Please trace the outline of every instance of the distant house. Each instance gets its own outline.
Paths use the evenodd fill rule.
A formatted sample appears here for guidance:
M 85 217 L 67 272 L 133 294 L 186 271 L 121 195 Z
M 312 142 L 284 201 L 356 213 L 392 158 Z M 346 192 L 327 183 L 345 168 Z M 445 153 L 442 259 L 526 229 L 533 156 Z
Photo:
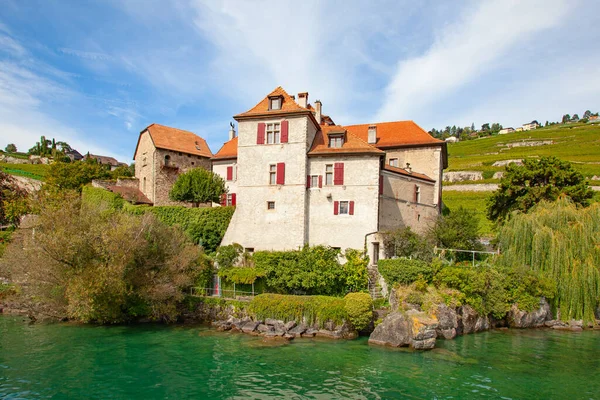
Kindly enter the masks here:
M 595 122 L 600 120 L 599 116 L 597 115 L 593 115 L 588 118 L 589 123 L 590 122 Z
M 459 139 L 458 138 L 454 136 L 451 136 L 447 138 L 444 140 L 448 143 L 455 143 L 459 142 Z
M 511 127 L 507 127 L 509 128 L 504 128 L 499 131 L 499 134 L 505 134 L 515 132 L 515 129 Z
M 535 120 L 529 123 L 523 124 L 522 128 L 524 128 L 521 130 L 525 131 L 537 129 L 539 127 L 539 123 Z
M 84 158 L 77 150 L 73 149 L 69 149 L 68 151 L 65 151 L 65 155 L 72 161 L 79 161 L 83 159 Z
M 88 153 L 83 158 L 84 160 L 91 159 L 95 159 L 99 164 L 106 165 L 110 166 L 111 171 L 115 169 L 120 166 L 127 166 L 127 164 L 119 162 L 115 158 L 107 156 L 96 155 Z

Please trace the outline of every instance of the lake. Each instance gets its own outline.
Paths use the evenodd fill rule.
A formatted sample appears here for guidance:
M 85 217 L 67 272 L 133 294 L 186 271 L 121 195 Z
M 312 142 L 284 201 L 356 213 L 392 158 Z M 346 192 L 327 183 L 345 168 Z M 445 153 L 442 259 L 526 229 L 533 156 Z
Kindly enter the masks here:
M 334 341 L 311 339 L 297 339 L 287 344 L 263 342 L 262 338 L 240 334 L 216 332 L 206 326 L 178 326 L 144 325 L 107 327 L 66 324 L 29 324 L 24 317 L 0 316 L 0 398 L 15 399 L 108 399 L 176 399 L 189 398 L 232 399 L 309 398 L 320 399 L 339 398 L 376 399 L 380 398 L 437 399 L 501 398 L 512 399 L 600 399 L 600 330 L 577 333 L 546 330 L 502 330 L 463 336 L 451 341 L 439 341 L 436 350 L 424 352 L 368 346 L 366 338 L 350 341 Z

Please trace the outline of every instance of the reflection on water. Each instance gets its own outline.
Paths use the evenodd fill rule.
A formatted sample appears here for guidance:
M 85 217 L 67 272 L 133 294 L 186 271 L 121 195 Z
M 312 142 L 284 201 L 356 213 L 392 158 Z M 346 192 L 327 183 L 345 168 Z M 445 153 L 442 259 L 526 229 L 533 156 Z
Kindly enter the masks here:
M 302 339 L 291 342 L 265 341 L 260 337 L 218 332 L 204 327 L 167 327 L 158 325 L 102 327 L 59 324 L 29 325 L 20 318 L 4 316 L 0 318 L 0 398 L 123 398 L 132 399 L 171 398 L 261 398 L 361 399 L 396 398 L 600 398 L 600 332 L 497 331 L 461 337 L 453 341 L 438 341 L 439 347 L 429 352 L 417 352 L 406 349 L 391 349 L 368 346 L 365 339 L 341 342 Z

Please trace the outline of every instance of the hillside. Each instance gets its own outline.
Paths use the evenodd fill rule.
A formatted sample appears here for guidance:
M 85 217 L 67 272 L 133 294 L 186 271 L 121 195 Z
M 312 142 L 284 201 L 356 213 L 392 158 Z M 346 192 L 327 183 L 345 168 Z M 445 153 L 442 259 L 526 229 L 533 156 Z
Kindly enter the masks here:
M 14 164 L 0 163 L 0 169 L 5 172 L 11 175 L 22 176 L 28 178 L 40 180 L 44 180 L 50 166 L 42 164 Z
M 492 179 L 494 173 L 505 170 L 503 166 L 492 166 L 495 162 L 500 161 L 552 155 L 571 162 L 585 176 L 590 179 L 594 176 L 600 176 L 600 124 L 568 124 L 541 128 L 531 131 L 512 133 L 456 143 L 448 143 L 449 165 L 448 171 L 479 171 L 483 173 L 484 181 L 476 181 L 476 183 L 497 182 L 497 179 Z

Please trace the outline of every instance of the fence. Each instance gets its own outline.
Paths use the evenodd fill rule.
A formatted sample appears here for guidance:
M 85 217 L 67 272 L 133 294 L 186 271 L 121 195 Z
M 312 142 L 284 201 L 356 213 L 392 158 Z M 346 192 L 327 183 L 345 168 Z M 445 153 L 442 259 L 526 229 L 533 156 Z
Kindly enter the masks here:
M 454 249 L 448 249 L 435 247 L 434 250 L 435 254 L 438 254 L 442 256 L 447 252 L 469 253 L 473 254 L 472 255 L 472 265 L 475 266 L 475 255 L 478 254 L 486 254 L 499 255 L 500 253 L 499 248 L 498 250 L 493 252 L 489 251 L 476 251 L 472 250 Z
M 227 299 L 252 299 L 256 294 L 255 292 L 251 292 L 236 290 L 235 285 L 233 290 L 217 288 L 194 288 L 194 287 L 190 289 L 190 295 L 194 296 L 203 297 L 217 297 Z

